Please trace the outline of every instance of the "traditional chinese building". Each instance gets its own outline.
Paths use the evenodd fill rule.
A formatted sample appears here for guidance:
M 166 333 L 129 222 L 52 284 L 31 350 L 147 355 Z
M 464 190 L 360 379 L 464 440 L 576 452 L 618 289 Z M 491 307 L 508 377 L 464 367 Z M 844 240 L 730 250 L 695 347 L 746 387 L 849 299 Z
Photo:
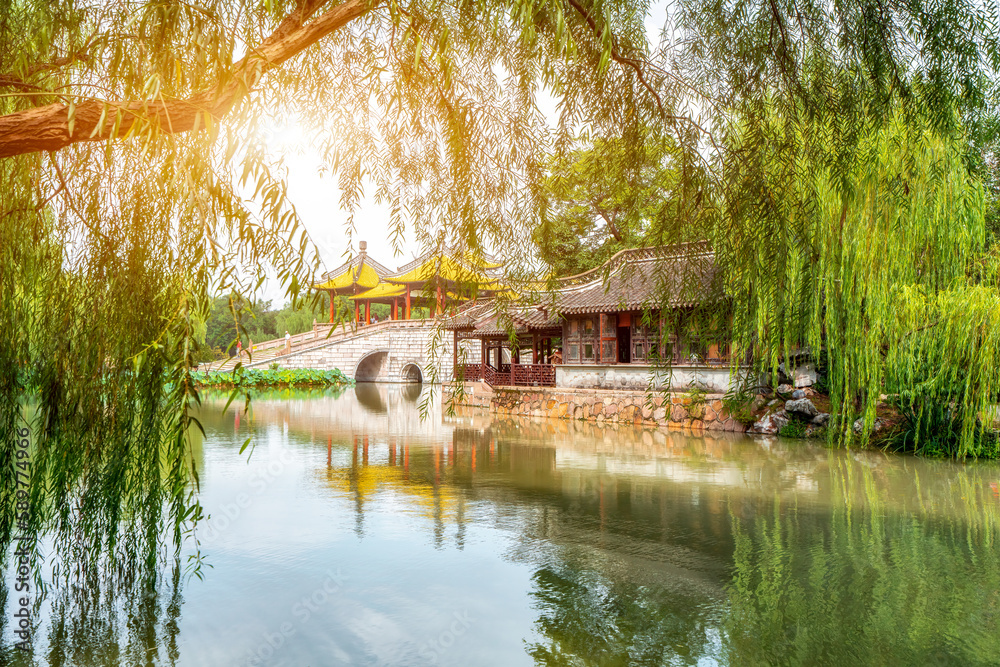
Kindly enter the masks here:
M 694 326 L 694 316 L 724 298 L 711 249 L 705 242 L 622 251 L 594 270 L 555 281 L 550 288 L 507 308 L 491 301 L 469 304 L 445 325 L 454 332 L 454 360 L 457 376 L 469 380 L 483 380 L 495 386 L 551 386 L 593 388 L 645 389 L 651 385 L 680 387 L 696 384 L 708 389 L 724 391 L 729 387 L 728 343 L 723 336 L 705 336 L 705 326 Z M 482 363 L 462 364 L 462 349 L 468 350 L 479 342 Z
M 371 324 L 371 304 L 384 304 L 390 306 L 390 319 L 411 319 L 414 307 L 427 307 L 432 317 L 444 314 L 447 305 L 463 304 L 479 297 L 491 295 L 502 289 L 500 278 L 502 266 L 488 254 L 478 258 L 449 248 L 430 250 L 393 272 L 367 256 L 367 243 L 363 241 L 359 243 L 359 254 L 346 263 L 325 274 L 315 288 L 328 291 L 331 296 L 331 322 L 335 317 L 333 296 L 345 296 L 355 303 L 355 323 Z
M 444 313 L 446 303 L 467 302 L 482 296 L 492 294 L 501 289 L 499 272 L 503 267 L 487 254 L 480 258 L 448 248 L 430 250 L 385 277 L 386 282 L 398 287 L 405 300 L 405 319 L 409 319 L 414 294 L 429 303 L 432 316 Z
M 359 300 L 358 296 L 376 288 L 382 283 L 384 276 L 390 274 L 391 270 L 367 256 L 367 243 L 363 240 L 359 244 L 359 254 L 340 266 L 324 274 L 314 288 L 327 291 L 330 296 L 330 322 L 335 320 L 335 296 L 345 296 L 355 301 L 355 322 L 371 323 L 370 305 L 373 301 L 372 297 Z M 364 303 L 364 311 L 363 318 L 361 308 Z

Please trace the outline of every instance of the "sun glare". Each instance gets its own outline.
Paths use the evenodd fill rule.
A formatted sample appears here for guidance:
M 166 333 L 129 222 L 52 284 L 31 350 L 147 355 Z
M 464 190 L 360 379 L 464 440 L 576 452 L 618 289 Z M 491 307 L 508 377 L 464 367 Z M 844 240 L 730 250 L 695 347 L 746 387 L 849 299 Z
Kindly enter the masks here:
M 271 119 L 263 124 L 259 131 L 259 135 L 268 152 L 274 155 L 283 155 L 296 154 L 301 155 L 308 146 L 307 136 L 298 118 L 294 115 L 289 115 L 281 119 Z

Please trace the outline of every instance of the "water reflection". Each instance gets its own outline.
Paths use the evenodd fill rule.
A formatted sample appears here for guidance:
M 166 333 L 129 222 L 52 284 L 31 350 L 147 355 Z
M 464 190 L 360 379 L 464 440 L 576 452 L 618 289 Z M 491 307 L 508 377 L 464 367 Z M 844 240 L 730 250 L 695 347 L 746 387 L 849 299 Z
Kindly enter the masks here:
M 373 414 L 386 414 L 388 411 L 386 404 L 382 399 L 380 387 L 372 383 L 358 383 L 354 388 L 354 392 L 358 402 L 364 409 Z
M 538 664 L 563 664 L 570 657 L 597 664 L 650 664 L 708 658 L 731 664 L 927 663 L 987 664 L 999 653 L 1000 572 L 995 542 L 1000 526 L 996 467 L 916 460 L 865 452 L 846 453 L 781 441 L 750 442 L 735 436 L 705 436 L 572 422 L 491 419 L 471 413 L 452 422 L 450 441 L 413 449 L 404 435 L 353 436 L 350 460 L 334 456 L 331 436 L 324 482 L 354 497 L 358 536 L 363 535 L 365 504 L 383 492 L 406 498 L 411 509 L 432 521 L 435 547 L 442 548 L 448 524 L 455 524 L 454 546 L 463 548 L 467 504 L 486 499 L 516 524 L 517 543 L 507 556 L 534 564 L 531 595 L 539 615 L 535 628 L 545 639 L 529 643 L 528 652 Z
M 249 664 L 266 650 L 274 654 L 258 664 L 559 665 L 995 664 L 1000 651 L 999 468 L 828 450 L 803 444 L 553 420 L 495 419 L 479 411 L 422 421 L 411 387 L 367 385 L 362 392 L 270 391 L 258 395 L 248 416 L 224 409 L 225 397 L 206 399 L 203 490 L 212 519 L 207 580 L 189 584 L 181 616 L 179 588 L 164 587 L 148 606 L 138 602 L 128 633 L 114 636 L 107 621 L 86 621 L 86 610 L 67 607 L 49 642 L 64 664 L 102 664 L 97 656 L 151 654 L 149 664 Z M 295 604 L 309 598 L 331 567 L 343 569 L 347 584 L 276 648 L 267 648 L 276 628 L 296 621 Z M 238 449 L 251 435 L 258 444 L 248 464 Z

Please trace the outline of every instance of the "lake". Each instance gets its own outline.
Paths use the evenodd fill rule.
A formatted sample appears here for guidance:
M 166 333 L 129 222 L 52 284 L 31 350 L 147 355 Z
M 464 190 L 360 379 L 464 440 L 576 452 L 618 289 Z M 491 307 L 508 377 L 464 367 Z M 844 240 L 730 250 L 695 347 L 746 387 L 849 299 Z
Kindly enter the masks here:
M 480 410 L 442 416 L 440 396 L 418 386 L 361 384 L 338 390 L 283 390 L 258 394 L 248 415 L 220 394 L 207 394 L 200 417 L 207 433 L 195 453 L 203 505 L 211 517 L 196 530 L 205 562 L 203 579 L 166 576 L 149 601 L 112 601 L 103 613 L 44 604 L 36 664 L 270 665 L 1000 665 L 1000 467 L 994 464 L 960 464 L 862 451 L 837 451 L 800 441 L 680 432 L 547 419 L 497 419 Z M 21 664 L 11 648 L 8 598 L 2 664 Z M 430 418 L 421 419 L 420 402 L 431 398 Z

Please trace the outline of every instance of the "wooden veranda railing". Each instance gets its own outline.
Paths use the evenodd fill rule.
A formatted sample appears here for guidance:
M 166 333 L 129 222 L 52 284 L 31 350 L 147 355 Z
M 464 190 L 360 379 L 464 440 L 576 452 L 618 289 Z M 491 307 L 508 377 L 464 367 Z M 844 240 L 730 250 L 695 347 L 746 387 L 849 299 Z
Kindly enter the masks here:
M 556 376 L 555 366 L 548 364 L 511 364 L 510 368 L 514 386 L 555 386 Z
M 483 381 L 492 386 L 555 386 L 556 375 L 554 366 L 549 364 L 513 364 L 506 364 L 500 369 L 496 369 L 487 364 L 460 364 L 456 366 L 454 375 L 456 379 L 463 379 L 467 381 Z

